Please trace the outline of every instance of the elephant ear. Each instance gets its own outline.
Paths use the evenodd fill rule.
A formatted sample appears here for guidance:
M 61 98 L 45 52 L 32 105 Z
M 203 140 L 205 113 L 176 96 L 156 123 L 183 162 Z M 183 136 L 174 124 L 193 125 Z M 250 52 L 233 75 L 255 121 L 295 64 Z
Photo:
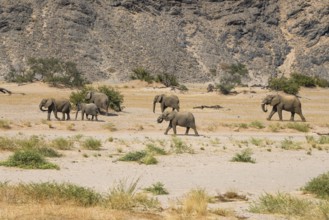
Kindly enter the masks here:
M 91 99 L 92 95 L 92 92 L 88 92 L 86 95 L 86 99 L 88 100 Z
M 54 102 L 54 100 L 52 99 L 48 99 L 45 104 L 44 106 L 47 108 L 49 108 Z
M 279 96 L 278 95 L 274 95 L 271 102 L 271 106 L 275 106 L 275 105 L 279 104 L 280 100 Z
M 176 112 L 174 111 L 170 112 L 167 112 L 166 119 L 168 121 L 170 121 L 174 119 Z

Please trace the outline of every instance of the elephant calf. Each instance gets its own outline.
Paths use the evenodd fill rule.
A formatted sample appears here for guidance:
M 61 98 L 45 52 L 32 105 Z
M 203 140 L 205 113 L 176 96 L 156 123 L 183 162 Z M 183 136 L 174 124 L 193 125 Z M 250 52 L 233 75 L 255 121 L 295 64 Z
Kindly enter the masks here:
M 96 104 L 92 103 L 79 103 L 76 105 L 77 109 L 75 120 L 77 119 L 78 114 L 79 110 L 80 112 L 81 110 L 82 120 L 84 120 L 84 114 L 86 114 L 86 118 L 89 120 L 91 120 L 87 117 L 90 115 L 92 115 L 91 121 L 92 120 L 94 120 L 94 116 L 97 122 L 98 120 L 97 116 L 99 113 L 99 109 Z
M 65 99 L 59 99 L 47 98 L 45 99 L 44 99 L 40 102 L 39 107 L 41 111 L 48 111 L 48 113 L 47 120 L 51 120 L 50 119 L 51 112 L 53 112 L 56 119 L 59 120 L 60 120 L 58 116 L 57 117 L 57 112 L 61 112 L 63 113 L 62 120 L 65 120 L 65 113 L 67 116 L 67 120 L 70 120 L 70 115 L 71 105 L 69 100 Z M 48 109 L 43 109 L 43 108 L 47 108 Z
M 162 123 L 163 120 L 168 121 L 169 121 L 169 124 L 164 134 L 167 135 L 168 132 L 172 127 L 175 135 L 176 133 L 176 126 L 186 127 L 186 130 L 185 135 L 188 135 L 189 130 L 191 127 L 194 131 L 196 136 L 198 136 L 199 135 L 196 129 L 195 120 L 195 119 L 192 113 L 188 112 L 178 112 L 174 111 L 170 112 L 168 111 L 166 111 L 160 115 L 157 120 L 158 123 Z

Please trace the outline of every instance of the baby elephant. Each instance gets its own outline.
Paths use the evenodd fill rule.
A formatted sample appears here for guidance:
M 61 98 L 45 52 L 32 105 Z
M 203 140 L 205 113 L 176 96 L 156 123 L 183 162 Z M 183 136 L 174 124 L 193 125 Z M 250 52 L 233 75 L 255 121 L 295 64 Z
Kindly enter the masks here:
M 196 129 L 195 120 L 195 119 L 192 113 L 188 112 L 178 112 L 174 111 L 170 112 L 169 111 L 165 111 L 158 117 L 157 121 L 158 123 L 162 123 L 163 120 L 168 121 L 169 121 L 169 124 L 164 134 L 167 135 L 168 132 L 172 127 L 175 135 L 176 133 L 176 126 L 186 127 L 186 130 L 185 135 L 187 135 L 189 131 L 189 130 L 191 127 L 194 131 L 196 136 L 198 136 L 199 135 Z
M 91 121 L 92 119 L 93 121 L 95 116 L 97 122 L 98 120 L 97 115 L 99 114 L 99 110 L 96 104 L 92 103 L 79 103 L 76 105 L 77 109 L 75 120 L 77 119 L 78 114 L 79 110 L 80 112 L 81 110 L 82 120 L 84 120 L 84 114 L 86 114 L 86 118 L 89 120 L 91 120 L 87 117 L 90 115 L 92 115 Z

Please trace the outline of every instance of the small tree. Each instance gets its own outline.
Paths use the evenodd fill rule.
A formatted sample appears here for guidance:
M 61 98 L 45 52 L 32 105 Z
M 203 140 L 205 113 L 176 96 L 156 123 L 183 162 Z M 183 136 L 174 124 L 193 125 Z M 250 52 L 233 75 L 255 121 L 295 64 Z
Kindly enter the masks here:
M 132 70 L 133 73 L 130 76 L 130 78 L 134 80 L 139 79 L 137 80 L 145 81 L 150 84 L 151 83 L 154 81 L 154 77 L 150 74 L 151 73 L 144 68 L 142 67 L 138 67 Z
M 270 89 L 278 91 L 283 91 L 288 94 L 291 94 L 296 95 L 298 92 L 300 88 L 300 87 L 293 79 L 289 79 L 285 77 L 282 77 L 278 78 L 270 78 L 268 82 L 268 85 Z
M 223 63 L 222 68 L 225 72 L 220 79 L 220 83 L 215 86 L 224 94 L 229 94 L 234 87 L 238 85 L 241 85 L 242 79 L 243 77 L 247 77 L 248 75 L 248 71 L 245 65 L 244 65 L 240 63 L 236 63 L 238 64 L 234 64 L 228 65 L 224 64 Z
M 177 86 L 179 85 L 178 81 L 175 75 L 174 74 L 162 73 L 163 74 L 158 74 L 156 78 L 156 82 L 158 82 L 164 84 L 166 87 Z

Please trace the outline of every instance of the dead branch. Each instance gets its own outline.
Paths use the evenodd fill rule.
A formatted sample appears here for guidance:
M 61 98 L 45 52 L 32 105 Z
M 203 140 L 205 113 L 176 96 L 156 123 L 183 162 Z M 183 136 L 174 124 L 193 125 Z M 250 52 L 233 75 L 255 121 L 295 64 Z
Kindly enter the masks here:
M 222 106 L 218 105 L 209 106 L 205 105 L 201 105 L 203 106 L 196 106 L 192 108 L 195 109 L 202 109 L 206 108 L 217 109 L 224 108 Z
M 8 93 L 10 96 L 12 93 L 12 92 L 4 88 L 0 88 L 0 92 L 4 93 L 4 94 Z

